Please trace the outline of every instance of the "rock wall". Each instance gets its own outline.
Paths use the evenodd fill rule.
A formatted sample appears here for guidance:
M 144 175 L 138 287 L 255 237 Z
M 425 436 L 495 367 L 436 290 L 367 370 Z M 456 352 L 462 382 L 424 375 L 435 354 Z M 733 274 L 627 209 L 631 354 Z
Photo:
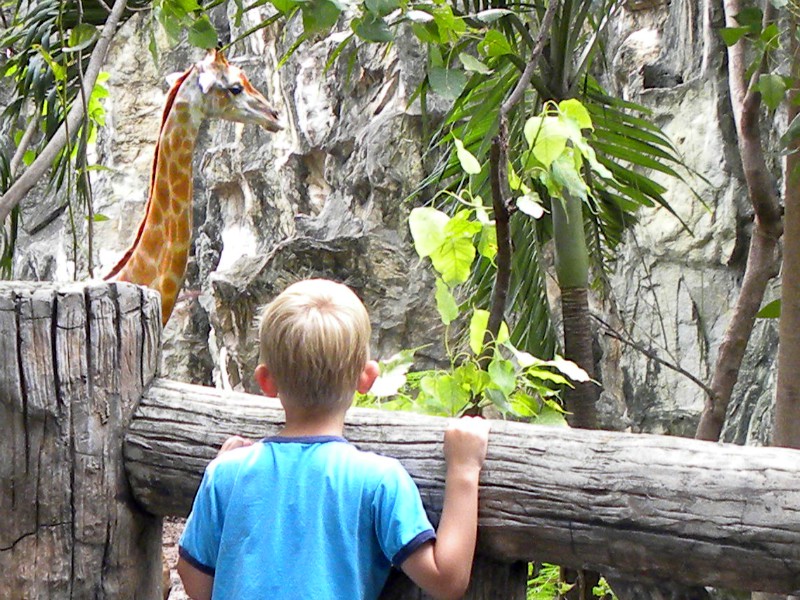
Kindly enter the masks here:
M 287 130 L 274 136 L 252 127 L 215 122 L 202 129 L 195 156 L 194 241 L 186 285 L 166 332 L 162 369 L 165 375 L 186 381 L 252 390 L 251 372 L 255 361 L 255 319 L 259 308 L 290 282 L 310 275 L 343 279 L 363 297 L 372 312 L 374 355 L 385 358 L 401 348 L 425 346 L 423 361 L 433 365 L 442 359 L 441 330 L 432 299 L 432 276 L 414 254 L 405 222 L 410 207 L 403 201 L 425 174 L 420 114 L 407 100 L 423 75 L 425 55 L 409 36 L 401 35 L 389 52 L 377 47 L 352 48 L 327 71 L 324 64 L 343 36 L 304 42 L 280 69 L 278 63 L 300 34 L 296 23 L 283 29 L 273 26 L 235 44 L 230 55 L 277 106 Z M 696 173 L 685 173 L 688 185 L 667 180 L 668 198 L 681 220 L 661 208 L 643 211 L 640 224 L 629 234 L 612 279 L 613 297 L 596 305 L 606 321 L 630 334 L 637 344 L 707 381 L 742 274 L 751 218 L 735 146 L 725 75 L 725 54 L 715 30 L 721 26 L 721 13 L 710 0 L 628 1 L 612 21 L 608 40 L 606 85 L 625 97 L 648 106 Z M 182 46 L 164 52 L 156 67 L 147 51 L 144 23 L 134 18 L 120 33 L 109 59 L 111 97 L 107 105 L 108 124 L 97 147 L 98 158 L 113 171 L 95 173 L 96 209 L 111 219 L 96 226 L 97 275 L 111 267 L 132 238 L 146 198 L 150 164 L 165 94 L 164 74 L 185 68 L 200 56 L 198 51 Z M 705 395 L 699 387 L 675 371 L 606 337 L 602 341 L 603 414 L 606 426 L 691 436 Z M 65 210 L 42 202 L 26 207 L 26 228 L 15 267 L 18 278 L 62 279 L 87 273 L 82 247 L 74 255 Z M 768 406 L 772 396 L 777 323 L 759 322 L 724 433 L 728 440 L 760 442 L 768 436 Z M 222 8 L 212 16 L 223 38 L 233 39 L 268 15 L 265 8 L 248 12 L 238 28 Z
M 725 25 L 720 2 L 664 1 L 652 2 L 640 10 L 626 10 L 611 32 L 609 84 L 624 97 L 649 107 L 656 122 L 670 135 L 686 164 L 696 172 L 683 173 L 688 185 L 663 177 L 657 179 L 670 190 L 664 195 L 681 220 L 661 208 L 642 211 L 640 223 L 628 236 L 613 279 L 614 312 L 640 346 L 709 383 L 718 351 L 743 275 L 753 218 L 736 148 L 734 123 L 728 92 L 725 49 L 717 31 Z M 683 375 L 636 352 L 624 352 L 620 364 L 631 427 L 649 432 L 693 435 L 705 397 L 704 390 Z M 770 433 L 769 405 L 773 397 L 778 321 L 758 320 L 731 404 L 723 439 L 740 443 L 765 443 Z M 777 151 L 768 158 L 777 179 L 782 173 Z M 773 299 L 779 292 L 772 288 L 767 297 Z M 776 130 L 776 125 L 765 125 L 764 131 Z

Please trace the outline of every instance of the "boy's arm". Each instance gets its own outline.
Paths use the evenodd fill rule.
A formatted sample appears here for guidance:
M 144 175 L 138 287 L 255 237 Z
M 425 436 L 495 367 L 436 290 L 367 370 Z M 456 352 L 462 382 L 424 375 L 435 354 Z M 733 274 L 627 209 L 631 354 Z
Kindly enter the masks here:
M 211 600 L 213 582 L 214 578 L 196 568 L 180 556 L 177 565 L 177 570 L 187 594 L 192 600 Z
M 210 600 L 212 594 L 212 590 L 214 578 L 196 567 L 180 555 L 177 565 L 177 570 L 188 596 L 193 600 Z M 228 451 L 238 448 L 252 445 L 254 441 L 238 436 L 231 436 L 222 445 L 217 455 L 218 456 Z
M 454 421 L 445 433 L 444 451 L 447 466 L 444 503 L 436 540 L 420 547 L 402 563 L 401 568 L 412 580 L 428 594 L 441 599 L 460 598 L 465 592 L 469 583 L 477 535 L 478 493 L 479 476 L 485 458 L 490 424 L 482 419 L 468 417 Z

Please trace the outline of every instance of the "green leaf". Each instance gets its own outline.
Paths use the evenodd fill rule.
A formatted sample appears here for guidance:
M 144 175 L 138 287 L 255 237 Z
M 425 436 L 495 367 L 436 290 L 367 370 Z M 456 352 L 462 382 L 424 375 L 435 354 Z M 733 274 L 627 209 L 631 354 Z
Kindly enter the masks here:
M 524 134 L 528 143 L 532 148 L 534 156 L 547 168 L 564 152 L 569 136 L 569 132 L 557 117 L 543 116 L 536 116 L 527 120 L 524 127 Z
M 471 238 L 476 234 L 480 232 L 482 227 L 481 223 L 470 219 L 472 211 L 468 209 L 461 210 L 445 225 L 444 230 L 445 237 L 462 238 Z
M 309 34 L 320 33 L 329 31 L 337 22 L 342 11 L 337 4 L 329 0 L 312 0 L 302 6 L 302 15 L 303 19 L 304 33 Z
M 760 39 L 765 43 L 765 47 L 769 50 L 774 50 L 778 49 L 780 40 L 780 32 L 776 23 L 771 23 L 760 33 Z
M 497 57 L 514 53 L 512 48 L 505 36 L 495 29 L 491 29 L 485 34 L 484 39 L 479 42 L 478 47 L 479 51 L 487 57 Z
M 588 186 L 583 179 L 573 159 L 571 148 L 556 159 L 551 165 L 551 174 L 553 179 L 561 188 L 565 188 L 573 197 L 577 197 L 585 201 L 589 192 Z
M 780 140 L 782 147 L 787 148 L 800 137 L 800 114 L 797 114 L 788 126 L 786 131 L 783 135 Z
M 481 233 L 478 244 L 478 253 L 482 256 L 490 260 L 494 259 L 497 253 L 498 247 L 496 227 L 492 224 L 484 224 L 482 227 Z
M 475 309 L 471 318 L 469 328 L 469 339 L 470 347 L 475 355 L 479 355 L 483 348 L 483 341 L 486 329 L 488 325 L 489 311 L 481 309 Z
M 516 372 L 513 364 L 509 361 L 496 356 L 489 365 L 488 370 L 491 380 L 492 385 L 501 391 L 505 396 L 509 396 L 513 392 L 517 385 L 516 378 Z
M 516 199 L 516 205 L 519 210 L 525 214 L 535 219 L 539 219 L 544 215 L 545 211 L 539 196 L 536 192 L 532 191 Z
M 490 400 L 494 406 L 504 414 L 512 413 L 513 409 L 507 398 L 506 394 L 504 394 L 502 390 L 489 387 L 483 391 L 484 396 Z
M 775 319 L 780 318 L 781 314 L 781 299 L 777 299 L 771 302 L 770 302 L 760 309 L 756 316 L 758 318 L 768 318 Z
M 441 246 L 430 255 L 434 268 L 439 272 L 446 283 L 452 286 L 463 283 L 469 279 L 471 266 L 476 254 L 475 247 L 470 239 L 461 237 L 457 238 L 448 237 Z
M 98 32 L 96 27 L 88 23 L 80 23 L 71 30 L 69 38 L 68 45 L 62 50 L 65 52 L 75 52 L 89 47 L 95 40 Z
M 207 15 L 204 14 L 196 20 L 192 24 L 188 31 L 188 42 L 195 47 L 206 49 L 215 48 L 218 43 L 218 38 L 216 30 L 210 21 Z
M 784 80 L 781 76 L 774 74 L 762 74 L 759 78 L 757 88 L 760 92 L 763 100 L 767 107 L 773 110 L 777 109 L 783 100 L 786 90 L 786 84 Z
M 284 15 L 287 15 L 297 8 L 301 4 L 296 0 L 271 0 L 271 2 L 278 11 Z
M 436 278 L 436 292 L 435 297 L 438 311 L 444 324 L 448 325 L 458 317 L 459 309 L 454 297 L 449 288 L 441 278 Z
M 196 0 L 172 0 L 172 4 L 176 4 L 187 13 L 198 11 L 203 9 Z
M 563 413 L 553 409 L 548 406 L 543 406 L 532 422 L 539 425 L 565 427 L 569 426 Z
M 409 216 L 409 226 L 418 255 L 423 258 L 429 256 L 441 247 L 445 239 L 444 228 L 451 219 L 444 213 L 431 207 L 419 207 L 412 210 Z
M 443 374 L 433 378 L 433 385 L 428 384 L 428 389 L 444 409 L 445 413 L 454 416 L 460 412 L 470 399 L 468 392 L 462 388 L 452 375 L 448 374 Z
M 57 81 L 66 81 L 66 69 L 55 61 L 47 50 L 40 45 L 36 44 L 33 47 L 44 59 L 51 69 Z
M 428 74 L 428 79 L 432 90 L 444 98 L 454 100 L 458 98 L 466 86 L 467 82 L 467 78 L 464 72 L 459 69 L 434 66 L 429 69 Z
M 467 361 L 458 366 L 453 373 L 455 379 L 463 388 L 468 389 L 472 395 L 478 395 L 482 393 L 485 388 L 489 385 L 490 379 L 487 372 L 479 368 L 474 361 Z
M 400 7 L 400 2 L 397 0 L 365 0 L 364 5 L 368 11 L 377 17 L 383 17 L 391 13 Z
M 483 340 L 488 325 L 489 311 L 482 309 L 474 309 L 473 314 L 470 320 L 469 331 L 469 341 L 470 347 L 477 356 L 483 348 Z M 503 322 L 498 333 L 497 344 L 503 344 L 508 340 L 509 336 L 508 326 Z
M 750 27 L 731 27 L 729 28 L 722 28 L 719 33 L 725 45 L 729 47 L 734 45 L 742 38 L 750 32 Z
M 486 75 L 490 74 L 494 71 L 481 61 L 468 53 L 463 52 L 459 54 L 459 59 L 464 67 L 468 71 L 475 72 Z
M 436 3 L 435 7 L 432 12 L 439 32 L 439 36 L 442 42 L 457 42 L 466 31 L 466 26 L 462 18 L 454 15 L 452 8 L 446 3 Z
M 743 26 L 749 26 L 751 30 L 760 31 L 763 19 L 763 14 L 762 9 L 752 6 L 743 9 L 736 15 L 734 17 L 739 24 Z
M 108 221 L 111 219 L 109 217 L 103 214 L 99 213 L 95 213 L 92 217 L 92 221 L 96 223 Z M 88 220 L 88 215 L 87 218 Z
M 457 156 L 462 168 L 467 174 L 474 175 L 479 174 L 481 170 L 481 166 L 479 162 L 471 152 L 465 148 L 463 143 L 458 137 L 453 137 L 457 152 Z
M 589 112 L 579 100 L 575 99 L 568 99 L 559 103 L 558 107 L 561 113 L 576 123 L 580 129 L 593 129 L 592 121 Z
M 383 18 L 371 14 L 367 14 L 361 18 L 354 19 L 352 22 L 353 31 L 362 39 L 370 42 L 381 43 L 386 43 L 393 40 L 394 36 L 387 23 Z

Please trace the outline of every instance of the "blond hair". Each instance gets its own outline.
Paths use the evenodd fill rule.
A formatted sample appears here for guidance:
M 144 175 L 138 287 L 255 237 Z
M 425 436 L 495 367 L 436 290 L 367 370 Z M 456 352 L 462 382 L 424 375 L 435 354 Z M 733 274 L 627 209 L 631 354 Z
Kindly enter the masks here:
M 266 306 L 262 315 L 259 328 L 260 346 L 260 363 L 266 365 L 275 382 L 281 399 L 304 408 L 337 408 L 351 403 L 360 375 L 369 359 L 370 322 L 366 309 L 359 299 L 347 286 L 327 280 L 314 279 L 294 283 Z

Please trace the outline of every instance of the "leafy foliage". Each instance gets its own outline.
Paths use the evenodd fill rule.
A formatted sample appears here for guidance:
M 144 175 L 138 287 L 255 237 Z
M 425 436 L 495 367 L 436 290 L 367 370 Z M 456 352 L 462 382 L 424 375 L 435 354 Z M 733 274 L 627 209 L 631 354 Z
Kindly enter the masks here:
M 553 600 L 563 597 L 573 586 L 560 581 L 560 571 L 559 566 L 545 563 L 535 568 L 534 565 L 529 565 L 529 576 L 526 600 Z M 604 578 L 600 578 L 599 585 L 592 590 L 594 597 L 610 600 L 617 600 L 617 598 Z
M 359 402 L 364 405 L 420 410 L 432 414 L 454 416 L 470 407 L 492 405 L 502 413 L 544 424 L 565 425 L 564 412 L 558 399 L 560 389 L 574 381 L 588 381 L 586 373 L 572 362 L 560 358 L 541 360 L 511 344 L 508 326 L 502 325 L 496 339 L 488 341 L 490 359 L 486 365 L 482 364 L 489 313 L 482 309 L 459 304 L 456 298 L 460 288 L 469 281 L 478 256 L 491 262 L 497 253 L 495 224 L 482 202 L 465 192 L 457 199 L 460 209 L 452 216 L 432 207 L 417 207 L 410 213 L 409 225 L 419 257 L 429 259 L 436 274 L 436 302 L 442 322 L 447 326 L 445 335 L 450 336 L 450 324 L 467 321 L 466 328 L 457 328 L 454 347 L 461 350 L 451 351 L 451 367 L 446 370 L 410 372 L 414 352 L 405 352 L 395 356 L 382 365 L 381 374 L 372 393 Z M 455 142 L 457 155 L 465 172 L 481 170 L 477 160 Z M 449 338 L 446 345 L 452 347 Z

